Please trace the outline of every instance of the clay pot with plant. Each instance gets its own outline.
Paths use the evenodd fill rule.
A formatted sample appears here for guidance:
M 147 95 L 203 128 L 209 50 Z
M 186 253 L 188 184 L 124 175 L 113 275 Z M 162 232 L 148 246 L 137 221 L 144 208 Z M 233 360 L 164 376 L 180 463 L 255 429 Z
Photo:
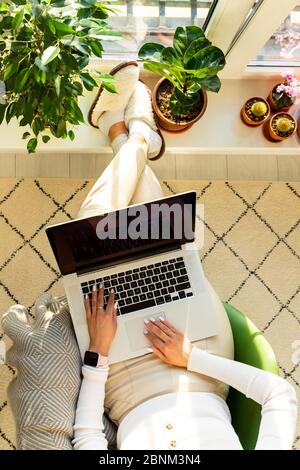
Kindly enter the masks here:
M 77 100 L 83 93 L 84 88 L 90 91 L 100 85 L 112 92 L 116 92 L 113 77 L 108 74 L 92 73 L 86 69 L 92 56 L 102 57 L 103 48 L 101 42 L 105 39 L 119 39 L 120 34 L 109 29 L 104 21 L 112 9 L 95 0 L 79 0 L 72 2 L 65 0 L 12 0 L 0 3 L 0 81 L 4 82 L 5 88 L 0 104 L 0 125 L 5 117 L 8 124 L 14 116 L 19 120 L 19 126 L 26 126 L 22 137 L 27 140 L 27 149 L 29 153 L 34 153 L 37 147 L 39 135 L 46 144 L 50 139 L 50 135 L 60 138 L 74 139 L 75 135 L 71 127 L 85 121 Z
M 268 96 L 268 101 L 272 110 L 276 112 L 281 111 L 288 111 L 291 106 L 295 103 L 296 99 L 300 94 L 300 83 L 295 77 L 293 73 L 289 72 L 284 72 L 281 74 L 284 79 L 284 82 L 275 85 L 270 92 Z
M 290 114 L 284 112 L 280 112 L 273 115 L 269 122 L 269 132 L 271 139 L 278 141 L 284 140 L 292 136 L 296 132 L 297 128 L 297 123 L 294 117 Z
M 142 46 L 138 53 L 139 58 L 144 64 L 144 68 L 162 76 L 154 88 L 152 96 L 153 108 L 158 120 L 159 125 L 165 130 L 176 132 L 188 129 L 204 115 L 207 105 L 207 91 L 219 92 L 221 85 L 217 73 L 225 67 L 225 58 L 223 52 L 212 44 L 206 37 L 202 29 L 196 26 L 187 26 L 186 28 L 178 27 L 174 35 L 172 48 L 155 43 L 147 43 Z
M 241 116 L 244 122 L 248 125 L 253 126 L 257 126 L 261 125 L 269 118 L 270 114 L 270 107 L 267 101 L 262 98 L 258 97 L 254 97 L 247 100 L 244 105 L 241 111 Z

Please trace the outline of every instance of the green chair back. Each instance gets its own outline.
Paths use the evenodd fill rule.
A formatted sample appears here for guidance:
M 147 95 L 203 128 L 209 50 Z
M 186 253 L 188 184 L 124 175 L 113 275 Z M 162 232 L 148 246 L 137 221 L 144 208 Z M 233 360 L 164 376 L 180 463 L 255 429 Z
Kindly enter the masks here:
M 234 355 L 234 359 L 239 362 L 245 363 L 269 372 L 279 375 L 279 368 L 273 350 L 266 339 L 249 318 L 229 304 L 224 302 L 223 304 L 226 310 L 231 326 L 233 334 L 235 351 Z M 230 389 L 227 401 L 232 417 L 232 424 L 237 434 L 244 449 L 249 450 L 255 449 L 261 418 L 261 406 L 241 393 L 230 387 Z

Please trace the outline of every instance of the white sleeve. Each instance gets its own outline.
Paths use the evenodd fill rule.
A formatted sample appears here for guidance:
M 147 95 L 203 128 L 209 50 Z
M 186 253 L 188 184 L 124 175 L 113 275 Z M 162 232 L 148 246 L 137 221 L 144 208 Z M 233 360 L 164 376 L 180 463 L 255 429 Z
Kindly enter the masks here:
M 199 349 L 194 346 L 190 355 L 188 363 L 188 370 L 197 372 L 224 382 L 236 389 L 255 401 L 262 405 L 262 416 L 256 448 L 260 450 L 267 449 L 289 450 L 292 446 L 295 433 L 297 414 L 297 400 L 294 388 L 285 380 L 276 375 L 248 365 L 235 361 L 210 354 Z
M 74 438 L 72 443 L 75 450 L 107 450 L 107 441 L 103 432 L 103 418 L 104 406 L 105 388 L 108 372 L 108 367 L 96 368 L 84 365 L 82 371 L 83 378 L 78 399 L 74 427 Z

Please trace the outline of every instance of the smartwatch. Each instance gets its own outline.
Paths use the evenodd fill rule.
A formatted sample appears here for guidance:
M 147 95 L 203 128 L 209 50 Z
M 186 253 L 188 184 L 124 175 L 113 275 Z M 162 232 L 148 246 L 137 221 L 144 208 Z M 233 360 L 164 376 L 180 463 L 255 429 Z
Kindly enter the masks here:
M 98 368 L 101 367 L 107 367 L 109 363 L 108 357 L 107 356 L 103 356 L 100 354 L 96 352 L 91 351 L 87 351 L 85 352 L 84 361 L 84 365 L 88 365 L 89 366 Z

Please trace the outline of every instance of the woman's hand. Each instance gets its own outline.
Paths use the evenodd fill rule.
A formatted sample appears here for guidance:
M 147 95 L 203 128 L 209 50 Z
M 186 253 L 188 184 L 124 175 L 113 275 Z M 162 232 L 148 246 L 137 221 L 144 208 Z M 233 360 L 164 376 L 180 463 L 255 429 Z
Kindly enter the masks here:
M 90 341 L 89 350 L 92 351 L 97 352 L 104 356 L 108 356 L 109 350 L 115 335 L 117 328 L 117 320 L 116 309 L 117 307 L 114 301 L 114 292 L 110 293 L 108 302 L 106 308 L 104 308 L 104 290 L 101 286 L 98 292 L 95 288 L 92 293 L 92 302 L 88 297 L 84 300 Z
M 189 356 L 192 349 L 192 345 L 188 339 L 168 321 L 162 318 L 157 320 L 145 320 L 145 324 L 146 328 L 144 333 L 149 340 L 154 354 L 158 356 L 162 361 L 168 364 L 180 367 L 187 367 Z

